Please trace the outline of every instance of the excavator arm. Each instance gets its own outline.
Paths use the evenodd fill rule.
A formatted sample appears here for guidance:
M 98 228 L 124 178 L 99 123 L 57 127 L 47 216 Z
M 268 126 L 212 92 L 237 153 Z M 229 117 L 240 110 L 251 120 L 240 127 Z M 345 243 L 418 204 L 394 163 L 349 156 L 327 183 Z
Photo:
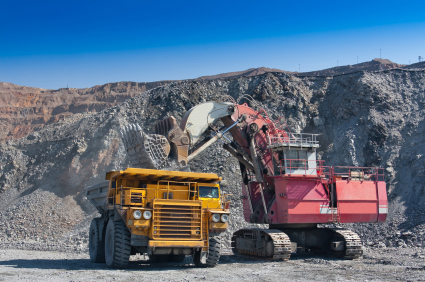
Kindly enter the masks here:
M 262 180 L 262 175 L 267 169 L 267 165 L 263 158 L 258 156 L 258 153 L 262 153 L 267 149 L 263 146 L 267 143 L 267 135 L 271 128 L 277 131 L 274 125 L 264 112 L 260 112 L 250 108 L 247 104 L 239 105 L 227 102 L 218 102 L 210 101 L 198 105 L 190 109 L 183 117 L 179 125 L 173 116 L 158 122 L 155 126 L 155 134 L 145 134 L 139 124 L 128 124 L 121 132 L 124 145 L 133 166 L 157 169 L 170 166 L 175 163 L 178 167 L 183 168 L 200 153 L 220 139 L 226 138 L 224 148 L 240 161 L 245 167 L 253 171 L 258 181 Z M 232 135 L 233 141 L 224 135 L 228 132 Z M 219 120 L 224 126 L 218 129 Z M 286 132 L 282 132 L 286 136 Z
M 255 179 L 259 182 L 263 182 L 263 175 L 273 175 L 274 170 L 272 158 L 276 158 L 268 147 L 271 138 L 287 139 L 288 135 L 284 130 L 278 129 L 275 123 L 271 121 L 264 110 L 257 111 L 245 104 L 239 105 L 233 103 L 209 101 L 198 105 L 190 109 L 183 117 L 179 125 L 173 116 L 156 123 L 154 134 L 145 134 L 139 124 L 128 124 L 121 132 L 125 147 L 133 166 L 157 169 L 168 167 L 184 169 L 190 161 L 218 140 L 223 139 L 223 148 L 240 161 L 242 174 L 247 174 L 247 170 L 255 175 Z M 231 139 L 226 136 L 227 131 L 232 135 Z

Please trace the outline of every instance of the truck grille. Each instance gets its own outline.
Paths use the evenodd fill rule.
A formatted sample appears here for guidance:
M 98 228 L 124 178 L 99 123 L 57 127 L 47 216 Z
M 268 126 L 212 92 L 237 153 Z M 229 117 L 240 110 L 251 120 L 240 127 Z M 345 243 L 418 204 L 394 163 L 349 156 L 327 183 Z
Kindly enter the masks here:
M 177 239 L 182 240 L 200 240 L 202 237 L 202 224 L 201 211 L 202 205 L 201 201 L 194 201 L 158 200 L 154 202 L 153 215 L 153 228 L 152 235 L 153 239 L 163 239 L 173 240 Z
M 131 203 L 142 203 L 143 198 L 143 194 L 141 193 L 133 193 L 132 191 L 131 196 Z

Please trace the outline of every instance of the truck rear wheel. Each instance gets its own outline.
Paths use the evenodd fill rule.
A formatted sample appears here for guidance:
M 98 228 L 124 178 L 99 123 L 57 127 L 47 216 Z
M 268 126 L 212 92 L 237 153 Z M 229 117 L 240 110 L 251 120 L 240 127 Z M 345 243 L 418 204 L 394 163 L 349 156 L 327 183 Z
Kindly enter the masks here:
M 106 265 L 111 268 L 125 268 L 128 264 L 131 251 L 131 246 L 130 241 L 131 235 L 126 225 L 122 220 L 116 221 L 110 219 L 107 226 L 106 230 L 105 239 L 105 255 Z
M 221 238 L 218 236 L 213 236 L 209 238 L 209 244 L 208 251 L 205 264 L 201 262 L 201 251 L 197 251 L 194 256 L 194 264 L 199 267 L 213 267 L 217 265 L 220 257 L 221 243 Z
M 89 232 L 89 249 L 90 259 L 92 262 L 99 263 L 104 263 L 105 261 L 105 252 L 104 235 L 103 230 L 100 230 L 100 226 L 99 221 L 104 220 L 101 218 L 94 218 L 91 222 Z

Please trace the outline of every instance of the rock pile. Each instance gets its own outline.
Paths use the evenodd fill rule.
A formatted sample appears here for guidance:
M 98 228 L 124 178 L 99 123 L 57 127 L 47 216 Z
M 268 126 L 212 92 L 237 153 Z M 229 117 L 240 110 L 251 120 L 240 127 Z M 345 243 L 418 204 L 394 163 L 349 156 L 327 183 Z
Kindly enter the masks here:
M 82 250 L 86 248 L 89 222 L 97 213 L 84 196 L 83 191 L 85 187 L 103 181 L 105 171 L 126 168 L 129 163 L 119 136 L 120 129 L 130 123 L 143 124 L 145 132 L 152 133 L 155 122 L 171 115 L 180 120 L 185 112 L 195 105 L 206 101 L 223 99 L 228 95 L 236 99 L 245 94 L 253 96 L 268 112 L 273 119 L 283 116 L 293 132 L 322 133 L 319 140 L 321 144 L 318 154 L 329 165 L 381 166 L 385 168 L 390 202 L 388 221 L 384 224 L 354 224 L 350 226 L 359 233 L 367 246 L 380 248 L 389 247 L 424 246 L 425 167 L 424 156 L 425 110 L 425 70 L 406 70 L 397 69 L 378 72 L 360 72 L 332 77 L 299 77 L 284 73 L 266 73 L 258 76 L 175 82 L 149 90 L 116 106 L 94 114 L 88 113 L 73 115 L 20 139 L 0 144 L 0 246 L 33 249 L 61 249 Z M 198 156 L 190 165 L 192 171 L 217 173 L 226 180 L 223 187 L 226 192 L 233 193 L 232 215 L 226 239 L 234 231 L 248 225 L 242 218 L 242 205 L 240 201 L 240 175 L 238 163 L 217 144 Z

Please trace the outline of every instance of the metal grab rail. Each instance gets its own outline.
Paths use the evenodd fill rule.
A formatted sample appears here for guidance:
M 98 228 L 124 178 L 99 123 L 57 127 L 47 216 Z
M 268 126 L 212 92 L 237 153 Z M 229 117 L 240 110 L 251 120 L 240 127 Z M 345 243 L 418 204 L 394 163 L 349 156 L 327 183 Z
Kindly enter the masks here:
M 185 182 L 189 184 L 188 186 L 184 186 L 190 188 L 188 189 L 172 189 L 170 190 L 170 186 L 168 184 L 166 188 L 160 188 L 158 184 L 156 188 L 151 188 L 145 187 L 147 188 L 131 187 L 125 187 L 121 186 L 116 188 L 115 187 L 116 191 L 112 196 L 113 197 L 107 197 L 108 199 L 113 198 L 113 205 L 119 204 L 117 205 L 122 206 L 123 206 L 123 200 L 125 196 L 125 190 L 130 190 L 130 189 L 137 192 L 138 191 L 143 192 L 141 191 L 146 191 L 146 197 L 147 195 L 148 190 L 153 190 L 155 198 L 159 199 L 158 194 L 159 190 L 166 190 L 168 196 L 170 191 L 177 192 L 187 192 L 188 194 L 188 200 L 190 200 L 190 196 L 191 192 L 195 193 L 195 195 L 197 191 L 196 186 L 197 185 L 189 185 L 194 183 L 196 184 L 196 182 Z M 116 196 L 119 195 L 120 197 L 120 203 L 116 203 Z M 143 196 L 139 195 L 132 195 L 132 197 L 137 197 L 143 199 Z M 193 187 L 196 189 L 191 189 Z M 168 182 L 172 182 L 174 181 L 170 181 Z M 178 182 L 176 183 L 180 183 L 182 182 Z
M 310 169 L 316 169 L 317 175 L 323 178 L 334 181 L 337 179 L 349 180 L 374 181 L 385 181 L 385 173 L 384 168 L 376 167 L 366 167 L 344 166 L 324 166 L 324 161 L 322 160 L 289 159 L 281 159 L 279 167 L 280 175 L 284 174 L 289 175 L 308 175 L 307 172 Z M 299 170 L 296 174 L 292 173 L 293 170 Z M 316 166 L 309 165 L 312 161 Z
M 319 141 L 317 140 L 317 136 L 321 134 L 300 133 L 292 133 L 288 136 L 274 135 L 270 135 L 270 138 L 271 146 L 278 145 L 286 144 L 291 145 L 291 144 L 303 146 L 317 146 L 319 145 Z
M 123 205 L 123 201 L 125 197 L 125 190 L 132 190 L 141 191 L 139 192 L 146 191 L 146 193 L 148 189 L 153 189 L 151 188 L 147 188 L 129 187 L 123 187 L 121 184 L 120 187 L 115 188 L 116 190 L 114 194 L 112 195 L 113 201 L 113 203 L 114 207 L 117 203 L 116 200 L 116 196 L 119 195 L 120 197 L 120 203 L 118 204 L 121 208 Z M 143 197 L 143 196 L 135 196 L 141 198 L 142 201 Z
M 159 180 L 157 183 L 155 198 L 159 199 L 158 194 L 159 190 L 167 190 L 167 198 L 169 194 L 170 183 L 179 183 L 181 184 L 183 182 L 164 180 Z M 188 195 L 187 200 L 190 200 L 190 193 L 193 192 L 196 193 L 197 191 L 196 186 L 197 182 L 185 182 L 183 183 L 188 184 L 188 189 L 186 190 L 182 190 L 172 189 L 173 191 L 188 192 Z M 159 188 L 160 182 L 167 182 L 167 188 Z M 196 188 L 192 191 L 191 188 L 191 184 L 195 184 L 194 187 Z M 155 189 L 153 188 L 152 188 L 150 189 Z
M 345 180 L 351 180 L 372 181 L 385 181 L 385 177 L 384 168 L 376 167 L 365 167 L 343 166 L 335 166 L 331 168 L 331 178 L 334 182 L 338 178 Z

